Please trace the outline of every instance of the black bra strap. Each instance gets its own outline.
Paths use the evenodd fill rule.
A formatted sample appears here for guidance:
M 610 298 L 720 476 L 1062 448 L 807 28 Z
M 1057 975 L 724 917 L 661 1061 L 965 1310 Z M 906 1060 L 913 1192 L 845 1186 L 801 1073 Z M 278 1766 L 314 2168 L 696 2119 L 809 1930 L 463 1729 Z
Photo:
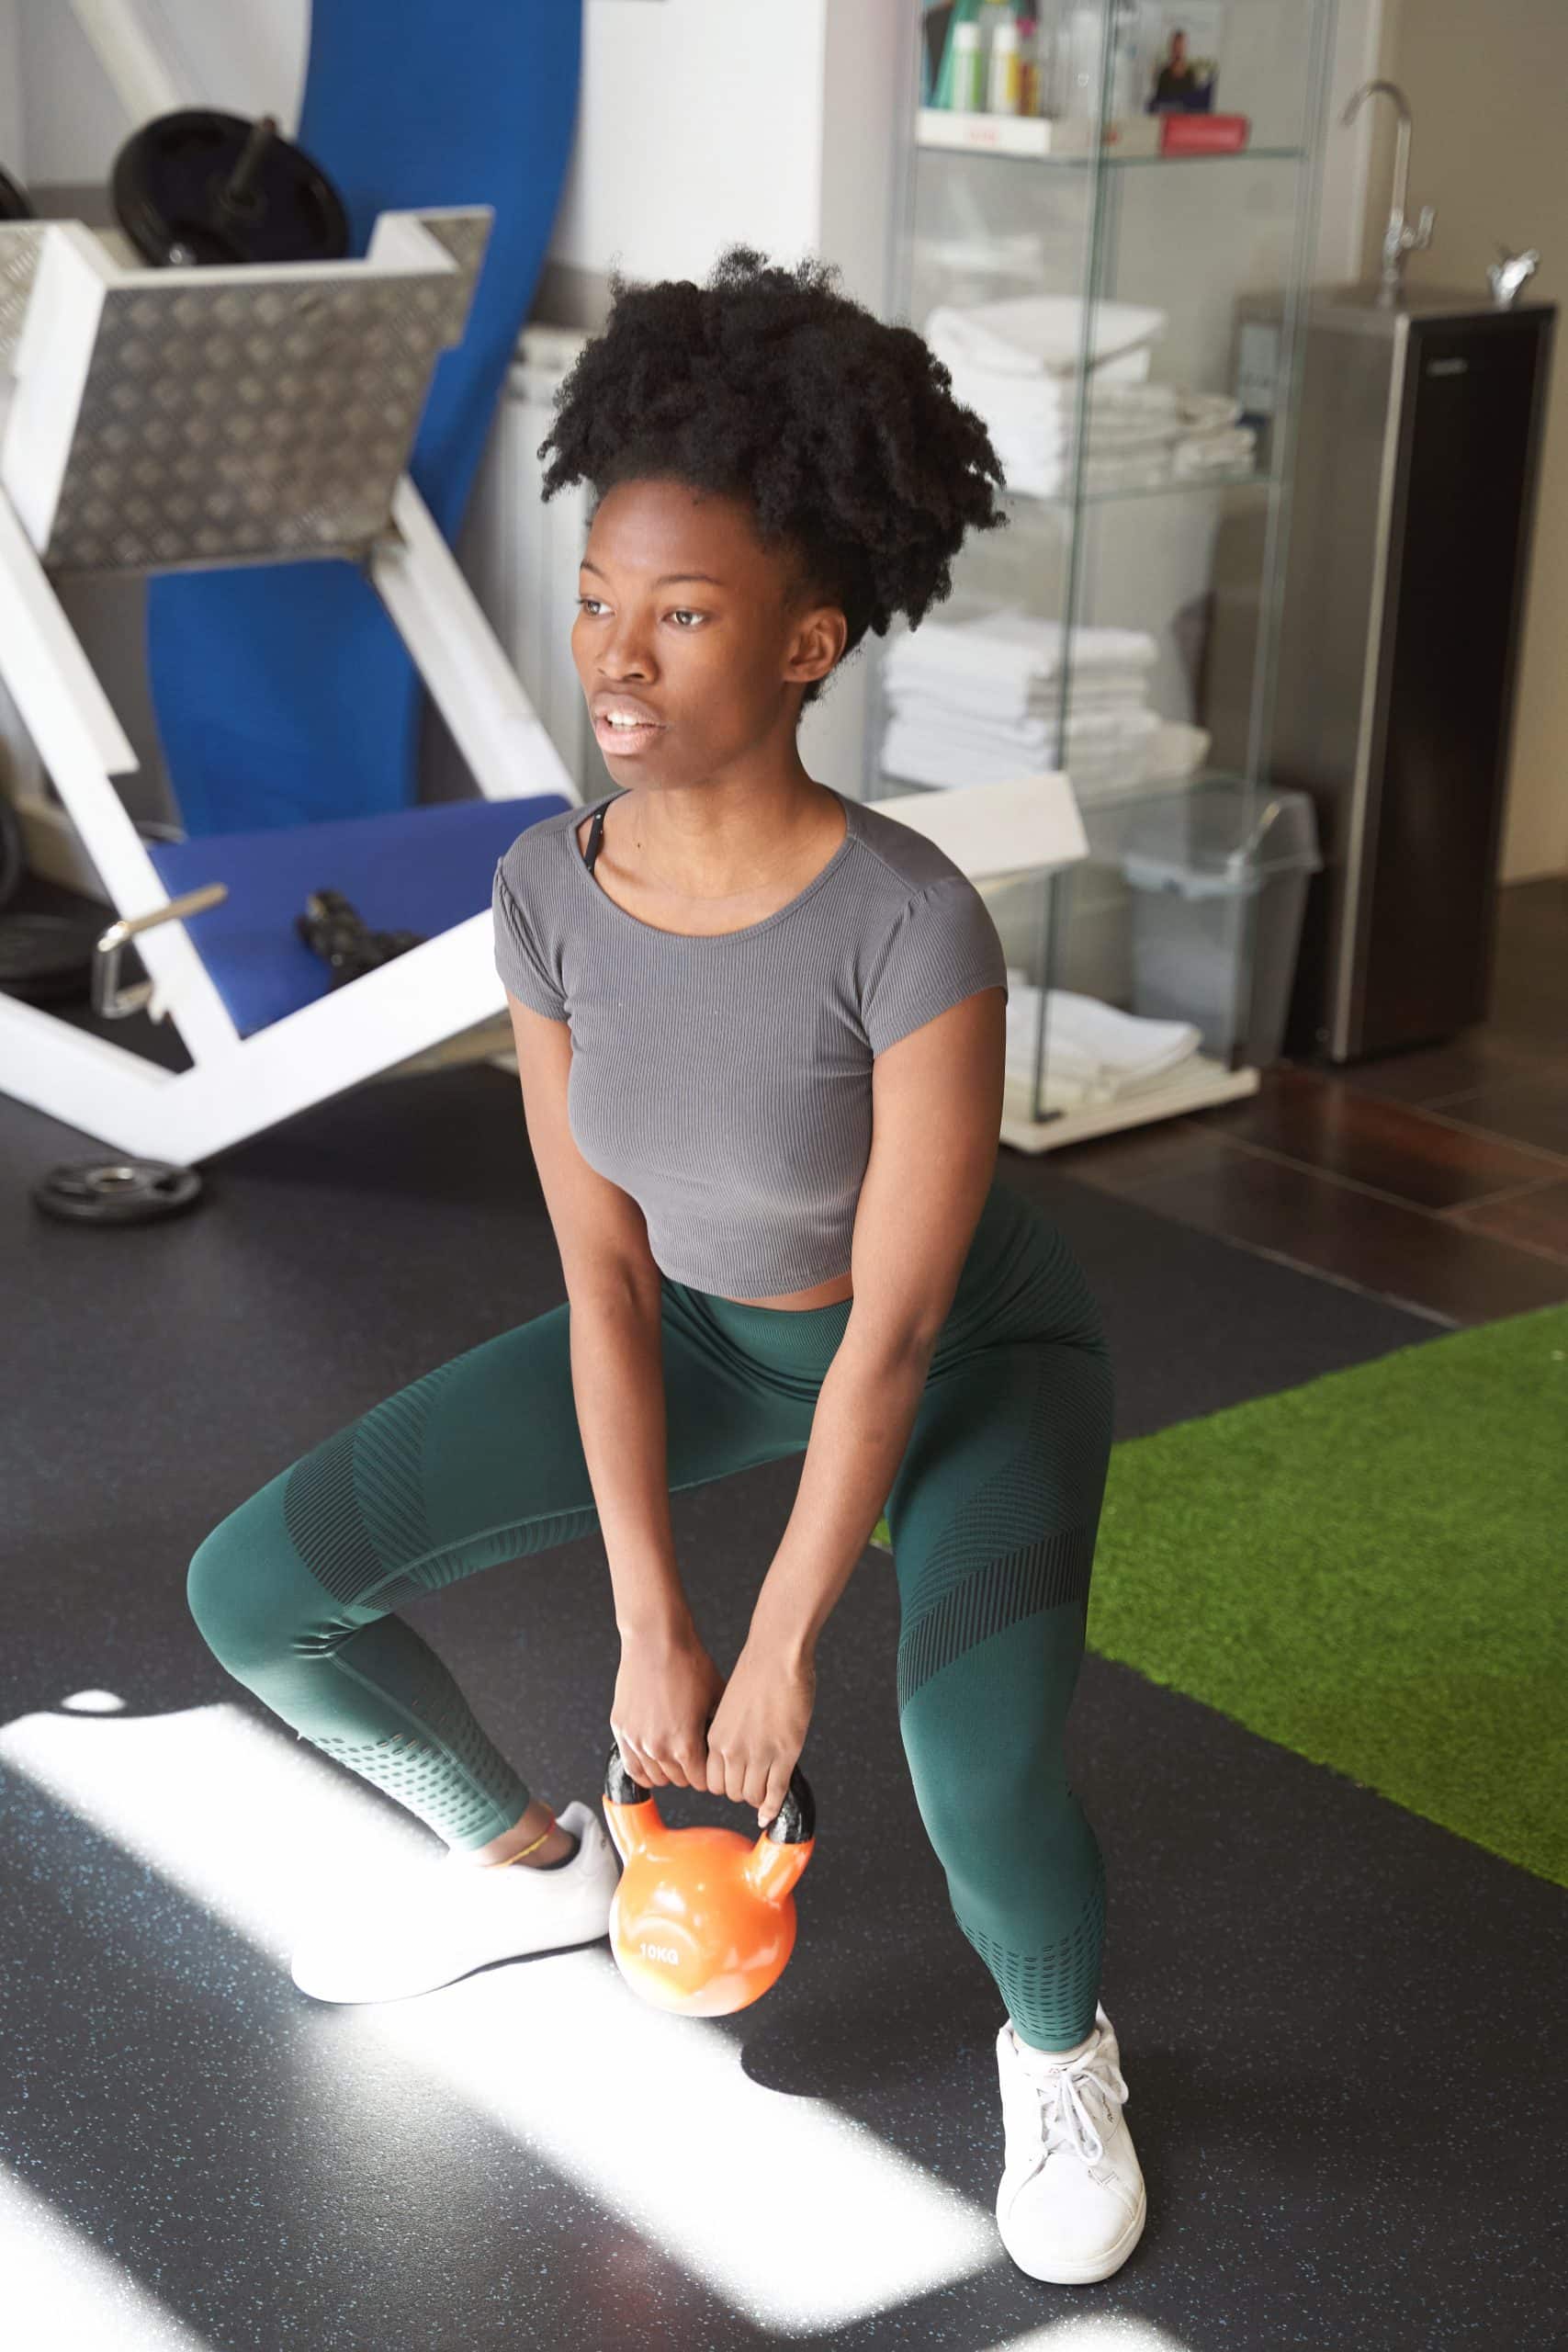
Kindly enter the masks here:
M 584 859 L 591 874 L 602 842 L 604 811 L 602 807 L 595 814 Z

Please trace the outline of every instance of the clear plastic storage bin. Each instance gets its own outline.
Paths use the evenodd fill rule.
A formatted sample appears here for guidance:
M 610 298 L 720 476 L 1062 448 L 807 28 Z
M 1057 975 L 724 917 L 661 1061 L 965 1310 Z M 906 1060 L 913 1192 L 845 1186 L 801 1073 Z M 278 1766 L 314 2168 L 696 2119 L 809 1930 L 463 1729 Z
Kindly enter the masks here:
M 1134 1012 L 1143 1016 L 1192 1022 L 1201 1029 L 1203 1051 L 1231 1066 L 1269 1067 L 1279 1058 L 1297 962 L 1308 879 L 1322 867 L 1313 803 L 1304 792 L 1283 789 L 1264 794 L 1241 783 L 1206 785 L 1130 810 L 1122 831 L 1122 866 L 1133 892 Z

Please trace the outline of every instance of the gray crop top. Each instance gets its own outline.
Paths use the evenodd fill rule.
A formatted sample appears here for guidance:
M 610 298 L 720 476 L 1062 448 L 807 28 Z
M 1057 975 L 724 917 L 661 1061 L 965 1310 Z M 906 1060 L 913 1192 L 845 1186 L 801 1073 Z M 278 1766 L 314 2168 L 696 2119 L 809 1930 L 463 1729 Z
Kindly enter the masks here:
M 496 970 L 522 1003 L 570 1025 L 568 1123 L 585 1161 L 639 1204 L 654 1261 L 667 1278 L 730 1298 L 761 1298 L 818 1285 L 849 1271 L 854 1214 L 871 1148 L 873 1057 L 972 992 L 1008 983 L 1003 946 L 983 898 L 946 853 L 917 830 L 839 793 L 849 828 L 838 849 L 807 889 L 768 919 L 724 935 L 699 937 L 660 931 L 620 908 L 590 872 L 573 829 L 620 795 L 559 811 L 528 827 L 498 860 L 492 892 Z

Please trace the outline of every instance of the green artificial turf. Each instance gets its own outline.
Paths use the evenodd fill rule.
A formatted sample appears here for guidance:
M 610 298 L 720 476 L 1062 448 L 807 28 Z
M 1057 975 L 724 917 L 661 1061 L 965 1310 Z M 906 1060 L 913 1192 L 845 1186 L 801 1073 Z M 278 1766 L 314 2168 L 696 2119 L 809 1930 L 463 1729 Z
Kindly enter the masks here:
M 1296 1388 L 1118 1445 L 1111 1456 L 1087 1628 L 1090 1645 L 1558 1884 L 1568 1885 L 1568 1307 L 1554 1307 L 1436 1339 Z

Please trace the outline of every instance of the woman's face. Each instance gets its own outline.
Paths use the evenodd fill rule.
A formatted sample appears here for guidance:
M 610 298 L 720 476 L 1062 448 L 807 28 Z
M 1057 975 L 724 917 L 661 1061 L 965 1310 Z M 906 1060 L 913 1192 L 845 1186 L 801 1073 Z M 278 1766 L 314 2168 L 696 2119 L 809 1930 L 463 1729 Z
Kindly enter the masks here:
M 581 563 L 571 649 L 602 750 L 615 783 L 631 787 L 646 777 L 682 785 L 792 764 L 800 696 L 807 683 L 829 673 L 843 650 L 848 627 L 839 607 L 814 603 L 801 588 L 786 554 L 761 546 L 744 502 L 651 477 L 620 483 L 606 492 L 596 510 Z M 617 709 L 649 724 L 617 729 L 605 715 Z

